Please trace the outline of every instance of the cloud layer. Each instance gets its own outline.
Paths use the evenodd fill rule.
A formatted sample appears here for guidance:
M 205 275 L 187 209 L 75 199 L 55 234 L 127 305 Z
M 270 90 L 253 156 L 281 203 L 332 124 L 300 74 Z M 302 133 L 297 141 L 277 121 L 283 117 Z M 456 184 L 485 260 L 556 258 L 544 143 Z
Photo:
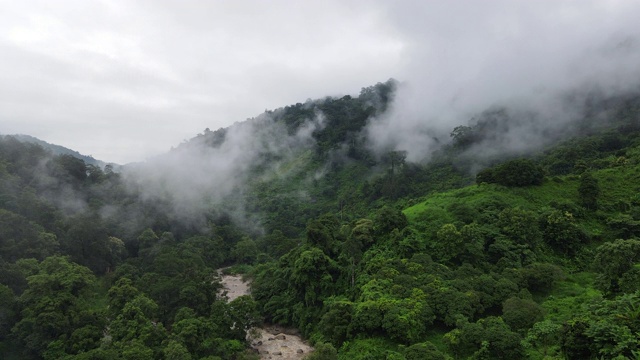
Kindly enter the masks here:
M 598 83 L 609 91 L 624 90 L 637 75 L 640 4 L 635 2 L 606 0 L 510 1 L 338 1 L 306 2 L 276 1 L 214 1 L 185 3 L 167 0 L 56 1 L 34 0 L 20 2 L 0 0 L 0 133 L 27 133 L 109 162 L 127 163 L 159 154 L 208 127 L 214 130 L 278 107 L 328 95 L 355 94 L 362 87 L 393 77 L 403 82 L 395 108 L 393 129 L 371 130 L 376 142 L 396 147 L 401 139 L 417 153 L 428 151 L 428 143 L 404 135 L 431 133 L 468 120 L 469 115 L 491 104 L 548 102 L 540 97 L 553 98 L 558 90 Z
M 165 211 L 169 217 L 187 225 L 206 227 L 206 219 L 212 209 L 223 210 L 230 213 L 237 221 L 247 227 L 251 227 L 253 219 L 245 211 L 244 197 L 253 176 L 261 176 L 260 180 L 275 177 L 288 176 L 287 172 L 281 171 L 280 166 L 307 149 L 312 149 L 315 143 L 311 132 L 324 127 L 324 116 L 318 112 L 314 118 L 307 119 L 294 134 L 289 135 L 285 125 L 280 122 L 275 122 L 271 116 L 266 114 L 245 122 L 235 124 L 225 131 L 207 132 L 167 153 L 138 164 L 131 165 L 123 169 L 126 183 L 130 189 L 140 194 L 142 199 L 166 204 Z M 268 171 L 251 171 L 257 167 L 266 167 Z
M 75 149 L 103 160 L 123 163 L 142 160 L 151 155 L 159 154 L 208 127 L 214 129 L 258 115 L 266 108 L 273 108 L 331 94 L 355 92 L 361 87 L 386 77 L 395 64 L 401 45 L 380 26 L 380 14 L 336 1 L 308 4 L 293 4 L 289 2 L 219 1 L 182 3 L 170 1 L 62 1 L 55 4 L 45 1 L 3 2 L 0 18 L 0 105 L 1 133 L 25 133 Z
M 440 141 L 448 141 L 449 133 L 456 125 L 467 125 L 473 117 L 488 109 L 507 106 L 516 113 L 536 114 L 531 120 L 538 129 L 555 128 L 580 115 L 575 112 L 576 108 L 568 108 L 563 100 L 570 92 L 583 97 L 595 89 L 605 95 L 621 94 L 637 88 L 640 83 L 640 38 L 640 24 L 636 18 L 640 11 L 640 3 L 613 1 L 508 1 L 477 2 L 450 1 L 441 3 L 429 2 L 404 3 L 401 7 L 389 7 L 390 18 L 406 45 L 406 60 L 399 77 L 404 83 L 400 86 L 392 112 L 375 122 L 369 129 L 369 137 L 375 148 L 409 150 L 409 160 L 420 160 L 428 157 L 431 149 Z M 514 146 L 531 147 L 544 140 L 529 133 L 524 136 L 514 137 Z

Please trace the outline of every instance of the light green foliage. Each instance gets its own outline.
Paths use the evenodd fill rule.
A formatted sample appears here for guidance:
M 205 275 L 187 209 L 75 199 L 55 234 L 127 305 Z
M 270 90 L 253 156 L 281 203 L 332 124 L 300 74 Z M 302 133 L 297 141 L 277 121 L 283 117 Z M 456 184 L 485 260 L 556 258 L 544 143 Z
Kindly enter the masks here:
M 350 359 L 359 360 L 390 359 L 402 359 L 402 357 L 398 357 L 398 355 L 402 356 L 399 352 L 396 345 L 387 339 L 379 336 L 368 336 L 367 338 L 355 339 L 344 343 L 337 358 L 341 360 L 346 360 Z

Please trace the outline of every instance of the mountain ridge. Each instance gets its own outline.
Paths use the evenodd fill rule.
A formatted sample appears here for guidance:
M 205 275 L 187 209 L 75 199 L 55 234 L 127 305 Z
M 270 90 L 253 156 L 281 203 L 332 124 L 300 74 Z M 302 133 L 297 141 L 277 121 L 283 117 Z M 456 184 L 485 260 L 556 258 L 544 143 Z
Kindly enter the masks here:
M 59 145 L 50 143 L 30 135 L 22 134 L 11 134 L 6 136 L 11 136 L 22 142 L 26 142 L 36 144 L 41 146 L 46 149 L 50 150 L 54 155 L 64 155 L 62 154 L 70 155 L 82 160 L 86 163 L 103 168 L 107 163 L 103 161 L 96 159 L 89 155 L 84 155 L 75 150 Z

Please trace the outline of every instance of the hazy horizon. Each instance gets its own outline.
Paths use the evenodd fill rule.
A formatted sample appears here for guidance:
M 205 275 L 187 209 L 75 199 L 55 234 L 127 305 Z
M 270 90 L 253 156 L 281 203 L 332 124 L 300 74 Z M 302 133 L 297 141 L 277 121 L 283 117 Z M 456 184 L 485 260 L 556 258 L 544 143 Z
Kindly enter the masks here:
M 264 111 L 327 96 L 357 95 L 361 88 L 393 78 L 403 82 L 392 110 L 367 131 L 373 146 L 398 149 L 400 142 L 421 154 L 431 147 L 429 131 L 443 131 L 468 121 L 469 115 L 495 105 L 513 105 L 525 111 L 546 109 L 542 117 L 550 124 L 572 117 L 554 104 L 559 93 L 592 87 L 613 94 L 637 87 L 640 77 L 638 44 L 640 4 L 622 1 L 504 1 L 397 2 L 333 1 L 294 3 L 289 2 L 219 1 L 186 4 L 167 1 L 119 1 L 4 2 L 0 17 L 0 93 L 0 134 L 27 134 L 104 161 L 122 164 L 141 161 L 165 152 L 208 128 L 215 130 L 259 115 Z

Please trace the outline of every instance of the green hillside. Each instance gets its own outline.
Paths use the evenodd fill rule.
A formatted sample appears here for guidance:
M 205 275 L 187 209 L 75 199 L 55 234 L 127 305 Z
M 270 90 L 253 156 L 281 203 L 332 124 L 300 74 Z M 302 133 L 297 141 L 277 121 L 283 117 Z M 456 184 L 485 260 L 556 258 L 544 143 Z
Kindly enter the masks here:
M 636 102 L 631 100 L 616 108 L 608 124 L 588 125 L 590 119 L 584 121 L 585 134 L 565 138 L 522 159 L 504 154 L 503 160 L 474 158 L 494 165 L 478 173 L 476 184 L 470 185 L 469 174 L 457 159 L 481 137 L 496 137 L 486 133 L 463 145 L 455 142 L 425 164 L 405 164 L 374 179 L 372 183 L 403 187 L 397 192 L 368 191 L 370 183 L 361 184 L 351 200 L 353 208 L 369 209 L 348 221 L 338 210 L 307 223 L 305 243 L 277 260 L 255 266 L 254 296 L 268 320 L 295 326 L 317 343 L 336 348 L 339 359 L 509 358 L 631 358 L 638 355 L 638 328 L 636 309 L 638 305 L 640 244 L 636 238 L 640 229 L 638 121 Z M 337 173 L 356 175 L 346 168 Z

